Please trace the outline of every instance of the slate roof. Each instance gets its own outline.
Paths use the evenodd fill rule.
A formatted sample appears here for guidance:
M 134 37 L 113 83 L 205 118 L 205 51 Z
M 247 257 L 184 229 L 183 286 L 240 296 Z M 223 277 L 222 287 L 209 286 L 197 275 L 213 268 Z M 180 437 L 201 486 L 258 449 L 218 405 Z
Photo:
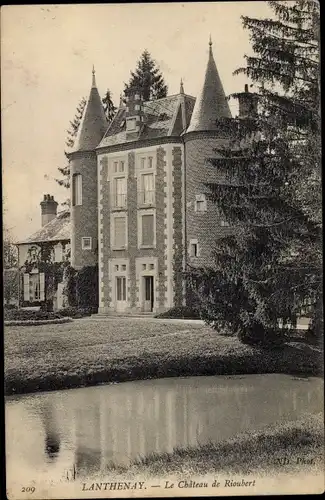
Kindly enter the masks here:
M 38 243 L 42 242 L 55 241 L 70 240 L 71 229 L 70 216 L 70 210 L 66 210 L 58 213 L 57 217 L 52 220 L 45 225 L 40 229 L 29 237 L 21 241 L 17 242 L 17 244 Z
M 88 100 L 84 110 L 74 147 L 70 152 L 94 150 L 102 138 L 107 128 L 107 122 L 103 106 L 96 84 L 94 70 L 93 75 L 92 86 Z
M 222 118 L 230 118 L 232 117 L 228 103 L 217 69 L 212 50 L 212 43 L 210 40 L 209 47 L 209 56 L 204 80 L 202 88 L 197 98 L 189 127 L 188 128 L 187 132 L 200 131 L 207 131 L 216 130 L 218 126 L 215 120 Z
M 180 136 L 185 130 L 190 121 L 195 102 L 195 98 L 191 96 L 183 94 L 177 94 L 153 101 L 146 101 L 143 103 L 144 119 L 144 124 L 137 138 L 137 141 L 173 136 Z M 118 111 L 100 143 L 98 147 L 113 146 L 129 142 L 126 138 L 126 131 L 125 118 L 126 110 L 123 106 Z M 181 117 L 181 106 L 185 105 L 185 114 L 186 124 L 183 124 Z

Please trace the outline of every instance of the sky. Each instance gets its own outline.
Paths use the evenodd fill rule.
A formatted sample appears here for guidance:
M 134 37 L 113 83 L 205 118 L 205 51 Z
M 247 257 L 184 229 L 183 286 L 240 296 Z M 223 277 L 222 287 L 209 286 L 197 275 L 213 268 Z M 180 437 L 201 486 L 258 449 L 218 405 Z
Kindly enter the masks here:
M 242 28 L 241 15 L 253 17 L 271 17 L 267 2 L 234 2 L 180 3 L 104 4 L 4 6 L 1 11 L 1 91 L 4 221 L 16 242 L 38 230 L 41 224 L 40 203 L 45 193 L 53 195 L 60 204 L 69 196 L 69 192 L 54 181 L 59 176 L 58 167 L 66 165 L 64 154 L 69 121 L 73 119 L 77 104 L 83 96 L 87 98 L 90 92 L 92 65 L 95 65 L 97 86 L 101 95 L 109 88 L 116 106 L 119 102 L 119 96 L 144 49 L 148 50 L 159 66 L 168 85 L 170 95 L 179 93 L 180 79 L 183 79 L 185 93 L 196 96 L 202 84 L 207 61 L 209 37 L 211 33 L 215 61 L 227 95 L 243 90 L 245 83 L 250 83 L 244 75 L 232 76 L 233 70 L 245 64 L 244 55 L 251 53 L 249 33 Z M 233 116 L 237 113 L 236 101 L 229 101 Z

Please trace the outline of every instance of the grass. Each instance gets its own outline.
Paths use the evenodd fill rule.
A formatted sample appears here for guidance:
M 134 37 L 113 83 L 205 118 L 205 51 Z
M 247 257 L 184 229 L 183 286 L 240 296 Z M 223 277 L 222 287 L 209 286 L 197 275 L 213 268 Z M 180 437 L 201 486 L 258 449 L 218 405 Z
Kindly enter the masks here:
M 301 342 L 293 342 L 286 344 L 281 350 L 265 350 L 243 345 L 236 338 L 221 336 L 208 327 L 195 323 L 185 323 L 151 319 L 125 319 L 115 318 L 99 320 L 84 319 L 65 324 L 30 326 L 6 326 L 4 338 L 5 358 L 5 391 L 6 395 L 22 393 L 70 388 L 109 382 L 117 382 L 144 379 L 180 376 L 221 374 L 226 375 L 268 373 L 285 373 L 309 375 L 321 375 L 322 359 L 321 349 Z
M 128 467 L 118 466 L 110 469 L 118 475 L 136 476 L 141 475 L 161 477 L 168 476 L 179 477 L 183 479 L 203 475 L 216 474 L 242 474 L 246 476 L 260 474 L 294 473 L 299 472 L 303 469 L 309 472 L 322 472 L 324 465 L 324 427 L 322 414 L 308 416 L 298 421 L 275 425 L 258 432 L 248 432 L 240 434 L 230 440 L 218 443 L 212 443 L 198 447 L 183 449 L 176 449 L 171 453 L 153 454 L 141 459 L 136 460 Z M 280 462 L 279 459 L 287 459 L 286 463 Z

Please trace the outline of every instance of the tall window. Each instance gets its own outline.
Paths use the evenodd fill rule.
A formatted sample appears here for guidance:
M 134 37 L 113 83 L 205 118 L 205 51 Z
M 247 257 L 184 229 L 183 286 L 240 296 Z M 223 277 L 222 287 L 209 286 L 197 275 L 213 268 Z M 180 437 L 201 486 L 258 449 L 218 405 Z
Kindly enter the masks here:
M 37 273 L 31 274 L 25 273 L 23 279 L 24 301 L 32 302 L 43 301 L 44 299 L 45 282 L 44 273 Z
M 154 244 L 154 215 L 149 214 L 147 215 L 143 215 L 142 218 L 142 228 L 141 241 L 141 245 L 146 246 L 153 246 Z
M 118 276 L 117 278 L 116 276 L 116 297 L 117 301 L 126 301 L 126 278 L 122 276 Z
M 190 239 L 189 252 L 190 257 L 197 257 L 199 256 L 199 252 L 198 241 L 195 239 L 191 240 Z
M 124 248 L 126 245 L 126 218 L 124 217 L 116 217 L 113 219 L 114 223 L 114 239 L 113 246 L 119 248 Z
M 115 207 L 125 207 L 126 205 L 126 178 L 124 177 L 122 178 L 115 178 L 114 181 L 113 203 L 114 208 Z
M 72 181 L 72 205 L 75 206 L 82 205 L 82 175 L 80 174 L 73 174 Z
M 140 197 L 139 202 L 142 204 L 153 204 L 154 202 L 154 195 L 155 191 L 154 186 L 154 174 L 152 173 L 145 173 L 147 174 L 142 174 L 141 179 L 141 184 Z

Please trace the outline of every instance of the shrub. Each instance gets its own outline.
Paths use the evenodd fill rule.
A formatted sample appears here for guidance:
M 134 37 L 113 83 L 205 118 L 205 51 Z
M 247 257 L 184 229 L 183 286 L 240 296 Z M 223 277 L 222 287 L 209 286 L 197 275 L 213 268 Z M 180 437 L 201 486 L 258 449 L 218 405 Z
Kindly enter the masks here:
M 188 307 L 186 306 L 182 306 L 180 307 L 175 307 L 168 310 L 155 316 L 156 318 L 165 319 L 163 318 L 170 319 L 201 319 L 199 311 L 197 309 Z
M 65 308 L 60 310 L 60 315 L 63 317 L 79 318 L 92 315 L 97 313 L 97 308 L 92 307 L 84 308 L 70 307 Z
M 73 308 L 75 313 L 77 309 L 87 312 L 90 314 L 97 312 L 99 303 L 98 290 L 98 265 L 93 266 L 86 266 L 78 271 L 69 266 L 65 269 L 64 279 L 66 284 L 64 292 L 68 300 L 69 306 Z
M 45 320 L 58 319 L 62 317 L 59 312 L 52 312 L 37 310 L 12 309 L 11 309 L 4 311 L 4 321 L 32 321 Z
M 72 319 L 67 317 L 65 318 L 48 319 L 32 320 L 13 320 L 5 321 L 5 326 L 35 326 L 47 324 L 62 324 L 67 323 L 72 321 Z
M 15 304 L 4 304 L 4 309 L 7 310 L 14 310 L 12 309 L 17 310 L 18 308 L 19 307 Z

